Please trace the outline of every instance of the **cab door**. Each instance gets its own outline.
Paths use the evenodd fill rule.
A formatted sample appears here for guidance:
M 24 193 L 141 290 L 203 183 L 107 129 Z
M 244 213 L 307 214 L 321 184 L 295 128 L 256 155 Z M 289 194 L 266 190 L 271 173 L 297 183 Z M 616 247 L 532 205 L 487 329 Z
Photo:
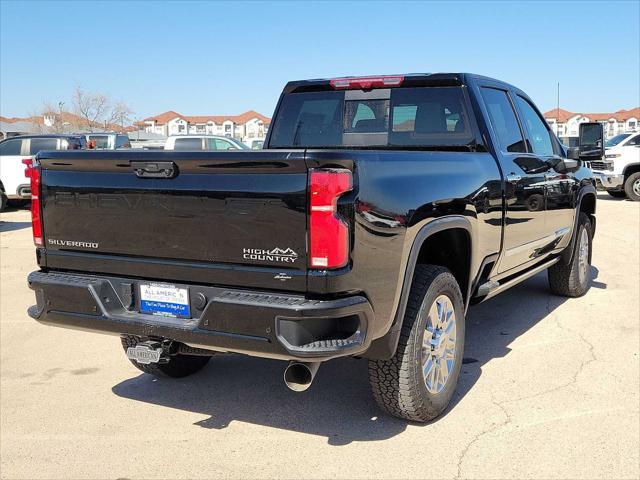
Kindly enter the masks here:
M 503 246 L 497 267 L 498 275 L 523 265 L 535 258 L 540 247 L 541 239 L 547 235 L 547 229 L 545 217 L 545 170 L 538 165 L 539 159 L 527 146 L 523 129 L 518 119 L 512 98 L 507 90 L 493 85 L 480 88 L 488 114 L 496 148 L 496 152 L 504 177 L 504 199 L 506 211 L 504 221 Z
M 539 165 L 539 169 L 544 171 L 544 184 L 546 208 L 546 242 L 541 242 L 539 253 L 541 255 L 550 251 L 561 242 L 569 237 L 573 228 L 578 187 L 574 172 L 568 171 L 560 173 L 551 167 L 565 160 L 563 151 L 558 144 L 548 125 L 529 99 L 516 92 L 513 96 L 523 127 L 528 148 L 534 160 L 534 165 Z

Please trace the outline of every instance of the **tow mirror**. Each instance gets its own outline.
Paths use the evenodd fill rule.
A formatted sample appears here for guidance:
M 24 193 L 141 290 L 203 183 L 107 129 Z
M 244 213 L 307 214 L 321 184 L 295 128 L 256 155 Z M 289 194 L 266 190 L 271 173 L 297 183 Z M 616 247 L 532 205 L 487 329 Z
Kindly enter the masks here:
M 583 123 L 579 125 L 579 158 L 582 160 L 598 160 L 604 158 L 604 133 L 602 124 L 597 122 L 593 122 L 589 123 Z

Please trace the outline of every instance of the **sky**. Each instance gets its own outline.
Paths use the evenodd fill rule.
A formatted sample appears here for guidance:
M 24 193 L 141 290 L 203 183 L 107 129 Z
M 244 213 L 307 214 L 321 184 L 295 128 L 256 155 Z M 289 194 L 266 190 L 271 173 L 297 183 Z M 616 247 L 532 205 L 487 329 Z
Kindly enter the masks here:
M 134 2 L 37 2 L 0 0 L 0 116 L 24 116 L 41 110 L 44 103 L 70 105 L 74 88 L 103 93 L 129 104 L 137 120 L 172 109 L 186 115 L 232 115 L 251 109 L 270 116 L 283 86 L 290 80 L 356 75 L 422 72 L 474 72 L 508 81 L 528 93 L 543 111 L 556 107 L 557 83 L 560 82 L 560 107 L 577 112 L 608 112 L 640 106 L 640 1 L 605 2 L 479 2 L 365 2 L 267 2 L 146 1 Z

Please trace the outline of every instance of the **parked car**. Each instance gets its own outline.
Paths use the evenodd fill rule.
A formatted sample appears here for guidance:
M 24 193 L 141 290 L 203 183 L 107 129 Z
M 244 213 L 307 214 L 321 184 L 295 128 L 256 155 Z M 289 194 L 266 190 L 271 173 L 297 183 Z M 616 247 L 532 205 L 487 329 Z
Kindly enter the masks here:
M 308 388 L 322 363 L 338 357 L 355 356 L 368 359 L 371 388 L 380 408 L 395 416 L 417 421 L 430 421 L 445 409 L 455 390 L 464 355 L 466 313 L 469 305 L 490 299 L 535 274 L 547 270 L 551 294 L 577 298 L 589 290 L 592 242 L 596 227 L 596 192 L 591 172 L 580 161 L 603 156 L 602 125 L 582 124 L 580 149 L 563 148 L 528 95 L 510 84 L 480 76 L 455 72 L 288 82 L 279 100 L 264 150 L 228 152 L 48 152 L 39 156 L 32 180 L 40 189 L 32 224 L 40 269 L 27 278 L 37 300 L 28 315 L 45 324 L 120 335 L 126 355 L 139 370 L 158 376 L 183 377 L 202 369 L 217 352 L 232 352 L 290 361 L 284 372 L 285 383 L 295 392 Z
M 84 133 L 87 142 L 92 142 L 92 149 L 105 149 L 110 150 L 131 148 L 131 144 L 128 135 L 124 134 L 108 133 Z
M 86 143 L 82 137 L 73 135 L 26 135 L 7 138 L 0 142 L 0 211 L 4 210 L 8 202 L 19 203 L 27 201 L 31 198 L 30 181 L 25 177 L 25 161 L 28 161 L 41 150 L 67 150 L 84 148 Z
M 640 133 L 624 133 L 613 137 L 605 143 L 605 156 L 604 160 L 590 162 L 589 165 L 601 186 L 612 196 L 618 198 L 628 198 L 634 201 L 640 201 Z
M 194 151 L 201 150 L 242 150 L 250 148 L 234 138 L 229 137 L 209 135 L 175 135 L 167 138 L 164 149 L 169 150 Z
M 263 148 L 265 139 L 263 138 L 254 138 L 250 139 L 247 139 L 244 143 L 251 149 L 261 149 Z

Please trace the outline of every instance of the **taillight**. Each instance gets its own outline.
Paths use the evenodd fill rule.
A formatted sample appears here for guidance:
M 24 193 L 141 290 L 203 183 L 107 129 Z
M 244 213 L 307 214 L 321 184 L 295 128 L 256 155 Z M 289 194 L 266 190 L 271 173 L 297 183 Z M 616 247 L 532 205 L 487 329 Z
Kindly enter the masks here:
M 26 166 L 24 172 L 24 174 L 26 178 L 30 178 L 31 176 L 33 161 L 31 158 L 26 158 L 22 160 L 22 163 Z
M 339 268 L 344 266 L 348 263 L 349 241 L 349 226 L 337 215 L 337 203 L 339 196 L 352 189 L 352 175 L 350 171 L 345 169 L 310 169 L 310 224 L 309 228 L 310 242 L 310 267 L 324 269 Z
M 404 76 L 400 75 L 395 75 L 393 76 L 359 77 L 352 77 L 338 78 L 330 80 L 331 87 L 335 89 L 365 89 L 393 87 L 400 86 L 404 80 Z
M 36 166 L 31 166 L 30 176 L 31 196 L 31 215 L 32 223 L 33 241 L 36 246 L 43 246 L 42 225 L 40 211 L 40 168 Z

